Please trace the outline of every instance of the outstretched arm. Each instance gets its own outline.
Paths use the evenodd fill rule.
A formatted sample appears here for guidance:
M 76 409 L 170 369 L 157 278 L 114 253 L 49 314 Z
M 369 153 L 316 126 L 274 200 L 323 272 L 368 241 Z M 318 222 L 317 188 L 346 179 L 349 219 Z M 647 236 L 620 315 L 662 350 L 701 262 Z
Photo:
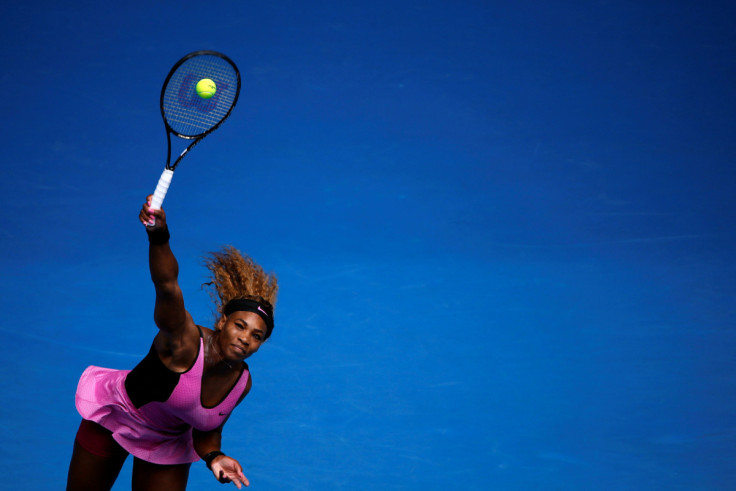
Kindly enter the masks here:
M 164 210 L 150 210 L 150 195 L 147 201 L 143 206 L 139 216 L 141 222 L 148 227 L 146 229 L 149 236 L 149 267 L 156 294 L 154 314 L 154 320 L 161 331 L 170 334 L 180 333 L 185 331 L 190 319 L 185 309 L 182 292 L 178 282 L 178 275 L 179 269 L 177 261 L 169 245 L 168 236 L 168 229 Z M 150 219 L 155 216 L 155 224 L 150 226 Z

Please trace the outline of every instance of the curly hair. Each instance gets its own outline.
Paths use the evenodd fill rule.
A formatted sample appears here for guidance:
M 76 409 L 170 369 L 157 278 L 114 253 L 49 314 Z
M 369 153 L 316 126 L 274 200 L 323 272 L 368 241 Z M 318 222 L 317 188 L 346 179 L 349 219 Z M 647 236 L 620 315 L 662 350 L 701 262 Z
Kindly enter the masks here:
M 211 252 L 204 257 L 204 264 L 210 272 L 211 281 L 202 285 L 211 287 L 210 294 L 216 305 L 218 316 L 222 316 L 224 306 L 233 299 L 249 299 L 268 304 L 272 309 L 275 305 L 278 286 L 275 274 L 266 272 L 248 256 L 243 254 L 232 246 L 225 246 L 219 251 Z

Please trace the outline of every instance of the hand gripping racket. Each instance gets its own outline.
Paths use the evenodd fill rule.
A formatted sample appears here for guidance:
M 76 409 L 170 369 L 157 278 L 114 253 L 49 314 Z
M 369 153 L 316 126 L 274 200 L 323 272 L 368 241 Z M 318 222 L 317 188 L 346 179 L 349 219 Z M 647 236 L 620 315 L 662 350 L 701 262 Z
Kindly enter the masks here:
M 175 168 L 186 154 L 206 136 L 213 132 L 228 118 L 238 99 L 241 83 L 239 71 L 233 61 L 223 54 L 213 51 L 196 51 L 185 56 L 174 65 L 166 78 L 161 92 L 160 107 L 167 134 L 168 149 L 166 166 L 158 182 L 152 200 L 151 209 L 160 209 L 172 179 Z M 186 140 L 193 140 L 171 165 L 171 134 Z M 198 83 L 205 78 L 215 83 L 215 93 L 208 98 L 204 98 L 199 95 L 196 88 Z

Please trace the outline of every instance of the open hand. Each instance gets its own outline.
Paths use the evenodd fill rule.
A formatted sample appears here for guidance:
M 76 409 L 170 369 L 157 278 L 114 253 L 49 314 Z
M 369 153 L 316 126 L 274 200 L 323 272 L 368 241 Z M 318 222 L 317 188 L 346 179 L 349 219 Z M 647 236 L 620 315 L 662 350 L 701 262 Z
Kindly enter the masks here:
M 238 489 L 241 489 L 243 485 L 245 486 L 249 486 L 249 482 L 242 472 L 242 468 L 238 462 L 238 461 L 228 456 L 219 456 L 212 461 L 211 466 L 212 471 L 215 477 L 219 482 L 224 483 L 233 482 Z

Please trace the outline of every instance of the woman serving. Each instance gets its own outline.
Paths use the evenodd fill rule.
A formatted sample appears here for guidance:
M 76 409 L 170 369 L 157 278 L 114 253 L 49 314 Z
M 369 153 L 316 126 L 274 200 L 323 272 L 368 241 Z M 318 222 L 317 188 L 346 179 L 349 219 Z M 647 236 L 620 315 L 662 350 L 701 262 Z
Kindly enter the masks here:
M 68 476 L 67 491 L 111 489 L 128 455 L 134 455 L 133 490 L 185 490 L 191 463 L 202 459 L 220 482 L 233 482 L 238 488 L 249 484 L 238 461 L 224 453 L 221 448 L 221 436 L 224 425 L 233 410 L 249 392 L 253 382 L 245 359 L 255 353 L 271 334 L 274 326 L 273 308 L 278 287 L 276 277 L 267 273 L 249 258 L 230 247 L 209 255 L 205 263 L 210 272 L 219 316 L 212 329 L 196 325 L 186 308 L 178 281 L 178 264 L 169 246 L 169 234 L 164 210 L 150 210 L 150 196 L 140 212 L 140 220 L 146 226 L 149 240 L 149 267 L 156 294 L 154 320 L 159 330 L 146 357 L 133 370 L 116 370 L 91 366 L 81 375 L 76 395 L 76 406 L 83 419 L 76 437 Z

